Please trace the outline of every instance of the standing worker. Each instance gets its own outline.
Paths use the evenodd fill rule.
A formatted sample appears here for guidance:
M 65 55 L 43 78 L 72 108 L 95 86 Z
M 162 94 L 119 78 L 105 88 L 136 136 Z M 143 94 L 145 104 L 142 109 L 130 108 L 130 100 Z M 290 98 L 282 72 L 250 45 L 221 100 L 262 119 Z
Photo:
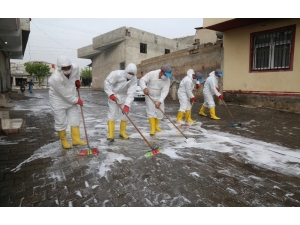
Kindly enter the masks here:
M 153 71 L 151 71 L 144 75 L 140 80 L 140 85 L 143 91 L 146 96 L 145 100 L 146 104 L 147 118 L 148 116 L 150 127 L 150 134 L 151 136 L 155 135 L 155 132 L 161 132 L 159 125 L 160 121 L 163 117 L 163 113 L 159 109 L 159 108 L 164 112 L 164 101 L 169 92 L 170 84 L 170 78 L 172 78 L 172 67 L 165 65 L 160 69 Z M 155 103 L 154 104 L 148 96 L 150 96 Z
M 32 92 L 32 91 L 34 84 L 32 80 L 32 78 L 29 83 L 28 81 L 29 85 L 29 90 L 31 94 Z
M 68 123 L 71 127 L 72 145 L 87 145 L 87 142 L 81 141 L 80 136 L 79 127 L 81 119 L 79 110 L 77 104 L 83 106 L 83 102 L 77 95 L 76 88 L 80 88 L 81 84 L 80 81 L 79 68 L 76 63 L 71 63 L 70 59 L 63 55 L 58 57 L 57 64 L 57 68 L 52 74 L 49 79 L 50 86 L 49 95 L 50 105 L 52 109 L 54 114 L 55 124 L 55 129 L 58 133 L 62 143 L 62 146 L 66 149 L 72 148 L 68 141 L 66 137 L 66 130 Z
M 104 90 L 108 96 L 108 105 L 109 107 L 107 124 L 108 122 L 108 135 L 107 140 L 114 141 L 115 121 L 119 118 L 121 119 L 120 126 L 120 131 L 119 136 L 124 139 L 129 139 L 129 136 L 125 133 L 128 120 L 126 116 L 121 114 L 128 114 L 132 103 L 134 99 L 134 95 L 136 91 L 137 83 L 137 76 L 136 78 L 137 69 L 136 64 L 131 63 L 123 70 L 116 70 L 111 72 L 107 77 L 104 82 Z M 122 112 L 116 103 L 117 102 L 122 108 Z
M 177 93 L 180 104 L 180 107 L 178 111 L 176 122 L 180 124 L 184 124 L 185 122 L 181 120 L 185 112 L 185 121 L 188 123 L 195 123 L 196 121 L 191 119 L 191 103 L 195 103 L 195 97 L 192 91 L 195 87 L 195 85 L 199 85 L 202 74 L 199 72 L 195 73 L 193 69 L 189 69 L 186 76 L 182 80 L 180 83 L 179 88 Z
M 221 68 L 211 72 L 205 82 L 203 91 L 204 97 L 204 103 L 200 109 L 199 114 L 199 115 L 203 116 L 207 116 L 205 113 L 206 108 L 209 108 L 211 119 L 219 120 L 220 118 L 215 115 L 215 104 L 213 96 L 214 94 L 218 96 L 218 98 L 222 100 L 223 98 L 223 96 L 219 93 L 218 82 L 218 78 L 223 76 Z

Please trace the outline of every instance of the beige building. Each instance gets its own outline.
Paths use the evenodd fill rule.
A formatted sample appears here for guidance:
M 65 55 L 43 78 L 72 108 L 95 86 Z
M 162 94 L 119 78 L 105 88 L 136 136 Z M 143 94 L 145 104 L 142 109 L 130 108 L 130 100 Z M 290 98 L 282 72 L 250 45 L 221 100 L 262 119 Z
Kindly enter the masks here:
M 223 90 L 226 101 L 233 101 L 240 104 L 250 104 L 256 106 L 268 107 L 299 112 L 300 108 L 300 64 L 297 63 L 300 56 L 300 36 L 299 32 L 300 26 L 300 19 L 275 19 L 261 18 L 243 19 L 231 18 L 225 19 L 219 18 L 215 19 L 209 18 L 203 20 L 203 27 L 215 31 L 223 32 L 223 42 L 224 54 L 223 69 L 224 73 L 223 82 Z
M 189 36 L 181 38 L 170 39 L 151 33 L 130 27 L 122 27 L 117 29 L 93 38 L 93 44 L 82 48 L 78 49 L 78 57 L 92 60 L 92 77 L 93 90 L 97 90 L 104 91 L 104 80 L 112 70 L 124 69 L 130 63 L 138 64 L 147 59 L 171 53 L 183 49 L 185 49 L 194 44 L 194 36 Z

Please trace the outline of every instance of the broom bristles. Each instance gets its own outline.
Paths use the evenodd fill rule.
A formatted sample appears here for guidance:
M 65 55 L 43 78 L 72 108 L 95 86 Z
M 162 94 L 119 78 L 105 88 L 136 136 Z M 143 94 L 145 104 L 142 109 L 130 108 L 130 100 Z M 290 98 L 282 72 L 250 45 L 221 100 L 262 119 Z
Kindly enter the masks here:
M 151 156 L 159 154 L 161 151 L 160 147 L 156 147 L 158 148 L 154 148 L 146 153 L 145 156 Z

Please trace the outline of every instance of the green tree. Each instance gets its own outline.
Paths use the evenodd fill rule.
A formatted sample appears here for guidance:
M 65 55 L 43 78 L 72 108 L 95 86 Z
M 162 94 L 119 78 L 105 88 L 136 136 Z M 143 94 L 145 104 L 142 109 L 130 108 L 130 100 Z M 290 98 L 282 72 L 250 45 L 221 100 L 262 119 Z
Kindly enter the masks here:
M 28 62 L 24 64 L 26 72 L 28 72 L 31 76 L 33 75 L 37 77 L 38 77 L 39 83 L 39 87 L 44 80 L 45 76 L 49 74 L 50 72 L 50 68 L 47 64 L 43 63 L 35 62 Z
M 84 86 L 90 86 L 92 79 L 92 72 L 89 67 L 85 67 L 84 69 L 81 69 L 81 72 L 82 82 Z
M 87 67 L 83 68 L 85 69 L 81 69 L 81 77 L 85 79 L 90 80 L 92 79 L 92 71 Z

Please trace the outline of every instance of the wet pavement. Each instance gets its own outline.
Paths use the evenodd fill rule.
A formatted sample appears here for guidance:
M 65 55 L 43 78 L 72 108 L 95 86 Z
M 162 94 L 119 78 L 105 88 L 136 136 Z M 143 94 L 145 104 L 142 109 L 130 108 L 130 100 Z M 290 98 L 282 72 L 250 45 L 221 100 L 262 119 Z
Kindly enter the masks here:
M 25 92 L 30 98 L 23 100 L 14 100 L 15 106 L 10 112 L 10 118 L 23 118 L 25 122 L 21 133 L 8 135 L 0 134 L 0 206 L 9 207 L 15 206 L 30 207 L 77 207 L 81 206 L 102 207 L 119 207 L 123 206 L 136 207 L 166 206 L 211 207 L 248 207 L 281 207 L 300 206 L 300 114 L 247 106 L 227 105 L 236 120 L 241 123 L 242 127 L 231 127 L 233 120 L 224 105 L 217 105 L 216 114 L 221 120 L 213 120 L 197 115 L 202 103 L 195 103 L 192 110 L 192 118 L 198 122 L 190 127 L 180 127 L 187 140 L 166 117 L 160 123 L 162 131 L 153 137 L 149 136 L 149 124 L 145 114 L 145 101 L 134 101 L 129 116 L 151 145 L 163 149 L 160 154 L 150 157 L 143 156 L 151 149 L 132 124 L 128 122 L 127 133 L 130 137 L 129 141 L 118 138 L 119 121 L 116 122 L 115 133 L 115 141 L 111 143 L 106 140 L 107 132 L 107 96 L 102 92 L 98 92 L 87 89 L 81 89 L 81 96 L 84 102 L 84 114 L 90 147 L 97 147 L 100 151 L 99 155 L 87 156 L 79 156 L 79 151 L 83 148 L 78 146 L 68 150 L 63 149 L 58 136 L 54 129 L 54 121 L 48 98 L 48 90 L 35 90 L 33 94 Z M 179 107 L 179 102 L 170 99 L 166 101 L 166 114 L 174 121 Z M 81 124 L 81 138 L 85 139 L 83 124 Z M 197 141 L 195 143 L 186 141 L 193 138 Z M 70 132 L 68 128 L 67 135 L 70 142 Z

